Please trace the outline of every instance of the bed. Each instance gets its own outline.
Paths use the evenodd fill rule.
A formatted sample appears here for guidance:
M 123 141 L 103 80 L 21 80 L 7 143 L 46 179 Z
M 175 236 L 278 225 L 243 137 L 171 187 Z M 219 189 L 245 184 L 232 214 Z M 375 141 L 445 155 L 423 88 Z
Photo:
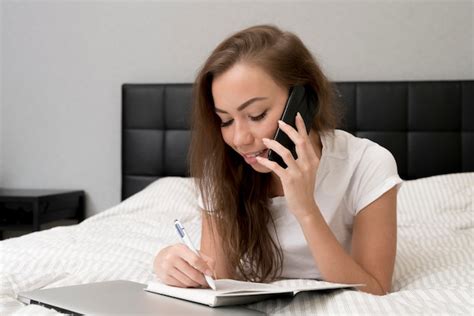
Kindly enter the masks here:
M 400 174 L 405 181 L 398 194 L 398 249 L 391 294 L 381 297 L 350 290 L 321 293 L 301 293 L 293 299 L 279 298 L 252 304 L 247 307 L 270 314 L 473 314 L 474 275 L 472 251 L 474 228 L 474 81 L 437 81 L 429 82 L 336 82 L 339 99 L 346 112 L 343 128 L 356 135 L 374 140 L 390 150 L 396 159 Z M 17 300 L 17 293 L 28 290 L 110 280 L 122 279 L 145 283 L 152 277 L 152 261 L 157 251 L 167 244 L 179 242 L 170 223 L 177 217 L 186 225 L 188 232 L 197 242 L 200 238 L 200 223 L 196 190 L 187 170 L 186 155 L 189 142 L 189 110 L 192 92 L 191 84 L 123 84 L 122 89 L 122 202 L 74 226 L 59 227 L 0 242 L 0 314 L 24 314 L 47 315 L 56 313 L 36 305 L 25 306 Z

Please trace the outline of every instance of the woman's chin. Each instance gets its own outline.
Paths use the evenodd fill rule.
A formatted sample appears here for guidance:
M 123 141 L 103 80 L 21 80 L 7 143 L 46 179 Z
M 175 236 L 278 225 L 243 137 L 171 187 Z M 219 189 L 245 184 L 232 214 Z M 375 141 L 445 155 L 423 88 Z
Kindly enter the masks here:
M 254 164 L 252 164 L 251 167 L 256 171 L 260 173 L 270 173 L 271 171 L 270 169 L 258 163 Z

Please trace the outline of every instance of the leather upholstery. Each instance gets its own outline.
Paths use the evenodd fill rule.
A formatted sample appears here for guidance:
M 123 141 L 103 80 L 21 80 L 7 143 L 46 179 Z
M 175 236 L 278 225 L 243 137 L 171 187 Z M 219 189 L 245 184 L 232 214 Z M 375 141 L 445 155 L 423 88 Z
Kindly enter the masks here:
M 396 159 L 400 176 L 405 179 L 411 179 L 449 173 L 474 171 L 474 81 L 415 81 L 411 82 L 335 82 L 339 102 L 345 113 L 341 128 L 361 137 L 369 138 L 390 150 Z M 190 138 L 189 121 L 192 98 L 192 84 L 123 84 L 122 90 L 122 198 L 124 199 L 137 192 L 158 178 L 168 176 L 188 176 L 187 161 L 187 152 Z

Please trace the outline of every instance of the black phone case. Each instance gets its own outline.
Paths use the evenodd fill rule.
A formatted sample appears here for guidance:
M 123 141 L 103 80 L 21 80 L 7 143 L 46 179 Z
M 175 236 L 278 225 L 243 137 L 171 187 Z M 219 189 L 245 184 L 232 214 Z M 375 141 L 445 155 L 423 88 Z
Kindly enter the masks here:
M 299 112 L 303 118 L 308 134 L 311 128 L 313 120 L 317 112 L 317 97 L 314 93 L 310 93 L 304 86 L 296 86 L 291 88 L 287 102 L 281 118 L 281 120 L 290 125 L 296 129 L 295 121 L 296 115 Z M 295 159 L 297 159 L 295 144 L 293 142 L 287 135 L 287 134 L 278 128 L 275 134 L 274 139 L 288 149 L 289 149 Z M 284 168 L 288 167 L 283 160 L 276 152 L 269 150 L 268 159 L 277 163 Z

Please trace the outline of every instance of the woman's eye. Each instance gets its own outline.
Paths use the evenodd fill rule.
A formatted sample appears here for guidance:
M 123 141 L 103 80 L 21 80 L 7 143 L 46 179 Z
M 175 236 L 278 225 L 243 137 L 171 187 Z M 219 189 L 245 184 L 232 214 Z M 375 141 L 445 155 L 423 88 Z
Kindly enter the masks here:
M 250 117 L 252 121 L 259 121 L 263 119 L 266 115 L 267 111 L 264 111 L 263 113 L 259 115 L 254 117 L 250 116 Z
M 259 121 L 261 120 L 266 116 L 267 112 L 268 111 L 264 111 L 262 114 L 255 116 L 249 116 L 252 121 Z M 231 119 L 227 121 L 222 121 L 221 123 L 221 127 L 226 127 L 232 124 L 233 120 L 234 119 Z
M 232 119 L 224 122 L 221 122 L 221 127 L 225 127 L 230 125 L 231 124 L 233 120 Z

